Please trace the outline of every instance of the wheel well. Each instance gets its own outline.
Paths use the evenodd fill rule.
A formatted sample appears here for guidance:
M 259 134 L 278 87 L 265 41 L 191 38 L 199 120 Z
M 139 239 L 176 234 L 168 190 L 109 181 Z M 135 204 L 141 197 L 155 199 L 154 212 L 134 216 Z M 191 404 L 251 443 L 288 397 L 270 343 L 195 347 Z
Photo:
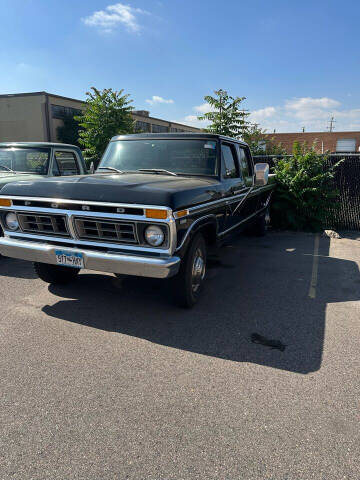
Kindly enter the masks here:
M 216 243 L 217 235 L 217 229 L 215 223 L 209 223 L 205 225 L 201 227 L 200 227 L 198 231 L 203 235 L 207 245 L 212 245 Z

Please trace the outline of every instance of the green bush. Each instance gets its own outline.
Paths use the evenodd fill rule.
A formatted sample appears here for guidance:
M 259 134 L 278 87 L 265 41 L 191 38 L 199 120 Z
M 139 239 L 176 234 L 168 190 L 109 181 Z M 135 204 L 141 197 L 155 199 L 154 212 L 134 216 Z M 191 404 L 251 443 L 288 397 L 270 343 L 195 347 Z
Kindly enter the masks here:
M 293 155 L 279 160 L 275 164 L 274 170 L 277 187 L 275 191 L 272 206 L 272 223 L 275 228 L 308 231 L 321 231 L 326 225 L 326 218 L 330 208 L 334 211 L 339 195 L 333 180 L 336 169 L 341 161 L 332 166 L 326 164 L 327 155 L 319 155 L 315 149 L 315 145 L 309 146 L 295 142 L 293 148 Z

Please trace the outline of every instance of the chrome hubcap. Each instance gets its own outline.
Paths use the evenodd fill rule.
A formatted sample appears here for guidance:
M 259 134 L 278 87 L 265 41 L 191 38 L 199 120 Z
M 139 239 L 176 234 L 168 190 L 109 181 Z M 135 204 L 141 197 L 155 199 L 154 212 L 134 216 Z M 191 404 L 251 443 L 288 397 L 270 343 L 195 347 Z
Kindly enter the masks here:
M 192 290 L 195 294 L 198 291 L 205 276 L 206 269 L 205 265 L 205 261 L 203 256 L 203 252 L 199 249 L 197 249 L 194 258 L 192 270 Z
M 267 209 L 265 215 L 265 219 L 266 225 L 269 225 L 270 223 L 270 214 L 269 209 Z

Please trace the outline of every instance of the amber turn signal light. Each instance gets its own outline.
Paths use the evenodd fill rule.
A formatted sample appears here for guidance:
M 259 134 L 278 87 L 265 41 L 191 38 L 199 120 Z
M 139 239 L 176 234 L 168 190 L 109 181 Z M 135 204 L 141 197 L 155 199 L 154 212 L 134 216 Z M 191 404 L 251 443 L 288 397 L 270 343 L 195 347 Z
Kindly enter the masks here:
M 167 210 L 150 209 L 146 209 L 145 212 L 147 218 L 160 219 L 166 219 L 168 215 L 168 214 Z
M 180 218 L 185 216 L 189 214 L 189 210 L 187 209 L 185 209 L 174 213 L 175 218 Z
M 0 207 L 11 207 L 12 205 L 12 201 L 10 199 L 4 198 L 0 198 Z

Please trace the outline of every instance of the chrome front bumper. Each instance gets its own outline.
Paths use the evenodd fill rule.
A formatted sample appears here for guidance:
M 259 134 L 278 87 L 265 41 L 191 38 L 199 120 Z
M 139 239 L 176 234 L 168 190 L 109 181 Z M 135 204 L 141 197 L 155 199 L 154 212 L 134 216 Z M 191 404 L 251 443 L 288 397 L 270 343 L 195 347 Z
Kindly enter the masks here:
M 146 277 L 161 278 L 167 278 L 176 275 L 180 266 L 180 258 L 175 256 L 162 258 L 158 257 L 148 257 L 118 253 L 107 253 L 84 249 L 63 247 L 55 246 L 27 241 L 18 240 L 6 237 L 0 237 L 0 253 L 5 256 L 36 262 L 52 264 L 56 265 L 56 259 L 55 250 L 59 250 L 82 253 L 84 260 L 85 269 L 114 273 Z

